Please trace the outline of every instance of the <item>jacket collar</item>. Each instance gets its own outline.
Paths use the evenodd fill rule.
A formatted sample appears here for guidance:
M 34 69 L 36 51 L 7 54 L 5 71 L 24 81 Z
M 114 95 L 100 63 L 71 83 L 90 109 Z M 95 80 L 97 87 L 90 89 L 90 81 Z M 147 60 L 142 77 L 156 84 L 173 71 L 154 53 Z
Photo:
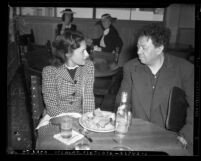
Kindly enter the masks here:
M 58 67 L 57 74 L 57 76 L 61 77 L 66 80 L 73 82 L 74 82 L 74 80 L 78 80 L 79 77 L 81 73 L 81 68 L 79 65 L 76 71 L 75 76 L 73 81 L 65 65 L 64 63 L 62 66 Z
M 171 59 L 171 55 L 170 57 L 168 53 L 165 53 L 164 55 L 165 57 L 164 62 L 162 66 L 162 67 L 167 68 L 173 67 L 171 66 L 173 65 Z M 143 70 L 147 71 L 147 67 L 144 63 L 143 65 L 139 60 L 139 64 L 138 62 L 137 65 L 136 70 L 139 71 Z

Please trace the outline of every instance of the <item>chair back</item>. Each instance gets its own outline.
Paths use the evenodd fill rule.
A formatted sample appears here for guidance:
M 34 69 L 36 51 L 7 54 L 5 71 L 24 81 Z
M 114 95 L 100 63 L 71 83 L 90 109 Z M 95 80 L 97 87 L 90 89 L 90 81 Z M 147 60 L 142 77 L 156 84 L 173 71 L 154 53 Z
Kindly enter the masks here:
M 35 129 L 37 126 L 42 116 L 43 112 L 45 108 L 42 94 L 41 82 L 40 78 L 36 75 L 31 75 L 31 102 L 32 106 L 31 111 L 32 120 L 33 124 L 34 132 L 35 141 L 37 137 L 37 131 Z
M 38 124 L 43 112 L 45 108 L 44 101 L 43 103 L 42 88 L 42 78 L 41 71 L 39 71 L 30 67 L 26 58 L 25 56 L 22 60 L 22 66 L 21 66 L 23 70 L 23 76 L 26 99 L 27 109 L 28 111 L 31 124 L 32 143 L 32 148 L 35 149 L 35 148 L 37 137 L 38 136 L 36 128 Z
M 121 85 L 121 82 L 123 78 L 123 70 L 121 66 L 118 70 L 118 71 L 112 78 L 111 83 L 110 81 L 109 86 L 107 90 L 107 93 L 105 93 L 101 106 L 102 109 L 114 112 L 116 112 L 117 108 L 116 103 L 115 105 L 116 96 L 118 92 Z
M 43 100 L 42 91 L 42 80 L 41 71 L 36 70 L 32 68 L 26 63 L 25 62 L 24 70 L 26 83 L 27 91 L 28 110 L 29 112 L 31 124 L 32 134 L 32 146 L 34 150 L 35 148 L 36 142 L 38 135 L 36 128 L 43 114 L 44 108 L 45 110 L 45 105 Z

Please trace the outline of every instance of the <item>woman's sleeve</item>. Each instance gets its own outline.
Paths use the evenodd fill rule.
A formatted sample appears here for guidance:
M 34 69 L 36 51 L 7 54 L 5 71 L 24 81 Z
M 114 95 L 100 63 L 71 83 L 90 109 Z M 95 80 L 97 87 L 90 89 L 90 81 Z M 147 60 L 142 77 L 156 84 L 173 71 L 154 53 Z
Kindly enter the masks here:
M 84 93 L 84 104 L 83 113 L 87 112 L 92 111 L 95 109 L 95 102 L 93 90 L 94 82 L 94 64 L 90 61 L 87 65 L 86 69 L 87 73 L 87 75 L 84 75 L 85 80 Z
M 57 115 L 58 111 L 57 110 L 58 105 L 57 104 L 56 86 L 55 75 L 55 71 L 54 67 L 52 67 L 48 66 L 48 67 L 43 68 L 42 75 L 42 89 L 43 97 L 46 107 L 48 115 L 53 116 Z
M 102 36 L 96 39 L 92 39 L 93 41 L 93 45 L 96 46 L 94 45 L 100 46 L 100 40 Z
M 77 26 L 74 24 L 71 26 L 73 27 L 73 31 L 76 31 L 77 30 Z
M 106 47 L 103 49 L 106 51 L 111 51 L 111 52 L 116 49 L 116 47 L 120 48 L 118 49 L 121 50 L 123 44 L 121 39 L 118 33 L 114 28 L 113 30 L 112 28 L 111 33 L 109 33 L 108 38 L 104 38 L 108 40 L 105 40 Z

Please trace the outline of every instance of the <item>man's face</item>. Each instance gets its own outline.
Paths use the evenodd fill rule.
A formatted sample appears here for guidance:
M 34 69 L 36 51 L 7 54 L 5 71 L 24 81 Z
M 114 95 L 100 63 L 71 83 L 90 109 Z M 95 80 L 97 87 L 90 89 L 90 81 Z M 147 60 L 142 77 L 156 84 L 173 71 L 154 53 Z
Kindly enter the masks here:
M 148 65 L 153 65 L 159 57 L 162 52 L 161 47 L 155 47 L 152 41 L 152 39 L 146 36 L 142 36 L 138 39 L 137 46 L 138 50 L 137 52 L 139 59 L 141 62 L 142 63 Z

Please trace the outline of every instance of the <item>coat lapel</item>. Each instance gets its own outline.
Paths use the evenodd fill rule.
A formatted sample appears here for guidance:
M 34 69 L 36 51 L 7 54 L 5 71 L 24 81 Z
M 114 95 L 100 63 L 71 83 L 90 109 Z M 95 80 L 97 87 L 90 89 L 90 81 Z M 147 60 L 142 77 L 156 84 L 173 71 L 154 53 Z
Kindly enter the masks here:
M 139 100 L 141 103 L 147 116 L 148 119 L 150 115 L 150 107 L 152 96 L 152 91 L 151 84 L 148 74 L 143 70 L 145 70 L 143 65 L 138 65 L 140 66 L 137 66 L 134 73 L 133 74 L 133 82 L 134 82 L 137 93 L 134 93 L 140 96 L 137 98 L 141 99 Z
M 80 77 L 82 74 L 82 67 L 78 67 L 75 74 L 74 80 L 76 80 L 78 82 L 80 78 Z
M 57 75 L 58 77 L 62 77 L 64 79 L 73 83 L 74 82 L 71 77 L 68 71 L 67 72 L 67 67 L 66 69 L 65 65 L 62 65 L 62 66 L 58 68 Z
M 174 68 L 172 68 L 172 65 L 170 61 L 169 62 L 169 58 L 170 57 L 166 56 L 167 59 L 165 65 L 162 70 L 162 72 L 160 72 L 157 83 L 154 95 L 153 105 L 153 109 L 159 107 L 159 103 L 160 105 L 161 103 L 167 96 L 165 93 L 165 92 L 169 93 L 171 91 L 165 91 L 168 89 L 166 88 L 170 86 L 175 83 L 171 83 L 174 82 L 175 72 Z M 167 88 L 170 89 L 172 88 Z

